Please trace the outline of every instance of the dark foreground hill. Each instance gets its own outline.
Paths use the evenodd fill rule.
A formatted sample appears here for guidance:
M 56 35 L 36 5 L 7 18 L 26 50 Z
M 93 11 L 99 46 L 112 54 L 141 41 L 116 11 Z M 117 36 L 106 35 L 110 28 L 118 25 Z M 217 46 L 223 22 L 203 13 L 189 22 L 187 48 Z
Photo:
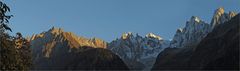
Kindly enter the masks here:
M 197 47 L 195 51 L 192 55 L 189 62 L 190 64 L 190 66 L 196 67 L 196 69 L 210 69 L 219 70 L 217 69 L 223 70 L 228 69 L 226 70 L 233 69 L 239 69 L 239 48 L 240 42 L 239 44 L 240 38 L 239 40 L 240 36 L 240 16 L 239 14 L 233 18 L 229 21 L 222 24 L 216 27 L 212 32 L 213 33 L 209 33 L 207 37 L 203 39 L 199 45 Z
M 177 48 L 168 48 L 164 50 L 164 51 L 160 53 L 152 69 L 153 70 L 239 70 L 239 47 L 240 27 L 239 29 L 240 23 L 240 16 L 239 14 L 227 22 L 226 22 L 217 26 L 197 45 L 187 46 L 189 47 Z
M 117 55 L 113 54 L 110 50 L 99 48 L 93 48 L 95 49 L 90 49 L 79 54 L 80 55 L 76 57 L 72 63 L 73 64 L 77 65 L 78 66 L 74 69 L 78 69 L 83 70 L 81 69 L 88 70 L 93 70 L 91 69 L 98 70 L 128 70 L 128 68 L 124 63 Z M 78 61 L 79 59 L 79 63 L 74 62 L 74 61 Z
M 84 48 L 84 51 L 73 51 L 57 57 L 40 57 L 35 61 L 33 70 L 128 70 L 128 68 L 120 58 L 109 50 L 101 48 L 97 48 L 87 47 L 84 46 L 80 48 Z

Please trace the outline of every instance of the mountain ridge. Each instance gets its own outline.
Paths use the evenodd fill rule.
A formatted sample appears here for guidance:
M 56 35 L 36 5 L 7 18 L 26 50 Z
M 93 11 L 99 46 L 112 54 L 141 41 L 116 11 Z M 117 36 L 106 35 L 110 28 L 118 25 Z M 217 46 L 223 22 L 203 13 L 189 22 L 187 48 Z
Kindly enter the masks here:
M 49 30 L 45 32 L 35 35 L 34 34 L 30 40 L 31 47 L 33 51 L 33 63 L 34 67 L 31 69 L 36 70 L 86 70 L 128 70 L 128 68 L 118 56 L 113 53 L 109 50 L 106 49 L 107 43 L 101 39 L 95 38 L 88 39 L 83 37 L 79 37 L 74 34 L 71 32 L 64 32 L 63 29 L 54 27 Z M 105 56 L 108 55 L 110 56 Z
M 189 45 L 194 45 L 198 44 L 201 40 L 202 39 L 217 26 L 220 24 L 225 22 L 229 20 L 235 16 L 236 14 L 235 12 L 231 11 L 228 12 L 230 13 L 226 13 L 224 10 L 225 9 L 221 7 L 217 9 L 216 9 L 213 15 L 212 20 L 210 23 L 207 23 L 203 21 L 198 17 L 196 16 L 192 16 L 189 21 L 187 21 L 185 26 L 186 27 L 177 29 L 176 33 L 173 38 L 170 44 L 171 49 L 172 48 L 177 47 L 179 48 L 183 47 L 187 47 Z
M 159 36 L 156 35 L 152 33 L 146 34 L 146 36 L 141 36 L 136 33 L 137 34 L 130 33 L 132 32 L 126 32 L 128 33 L 124 33 L 120 38 L 120 39 L 113 40 L 111 43 L 109 43 L 107 48 L 110 50 L 111 50 L 122 58 L 124 62 L 128 65 L 130 69 L 137 70 L 147 69 L 149 70 L 153 64 L 156 57 L 158 53 L 166 47 L 168 46 L 168 43 L 163 39 Z
M 222 23 L 220 23 L 214 26 L 214 28 L 211 27 L 209 31 L 210 31 L 205 37 L 201 39 L 199 43 L 192 45 L 191 44 L 180 48 L 167 48 L 162 52 L 159 54 L 157 60 L 152 69 L 153 70 L 239 70 L 239 21 L 239 14 L 237 14 L 237 15 L 229 19 L 225 19 L 225 21 L 219 20 L 217 21 L 222 21 Z M 222 7 L 221 9 L 216 9 L 219 10 L 222 14 L 223 10 Z M 215 17 L 214 15 L 213 18 Z
M 200 42 L 203 39 L 209 34 L 207 33 L 211 33 L 213 29 L 222 23 L 231 20 L 232 17 L 236 16 L 236 13 L 231 11 L 229 13 L 225 13 L 223 8 L 218 8 L 214 13 L 212 20 L 210 24 L 205 22 L 200 18 L 196 16 L 192 16 L 186 23 L 185 27 L 177 29 L 176 33 L 171 41 L 163 39 L 162 37 L 150 32 L 144 36 L 141 36 L 137 33 L 128 32 L 124 33 L 118 38 L 110 42 L 105 42 L 105 41 L 98 38 L 90 38 L 90 39 L 82 37 L 76 36 L 74 33 L 70 32 L 64 32 L 63 29 L 54 27 L 47 31 L 36 35 L 33 35 L 30 39 L 33 48 L 34 54 L 34 60 L 37 60 L 40 55 L 40 57 L 42 56 L 50 58 L 53 56 L 58 57 L 60 56 L 56 54 L 65 54 L 69 52 L 83 52 L 93 48 L 102 48 L 108 50 L 109 50 L 118 56 L 127 65 L 129 69 L 134 70 L 150 70 L 154 64 L 156 59 L 160 54 L 168 54 L 168 52 L 172 52 L 172 51 L 176 53 L 180 52 L 178 51 L 190 52 L 196 48 L 190 49 L 192 47 L 196 47 Z M 90 48 L 80 48 L 82 47 L 92 47 Z M 173 54 L 172 56 L 176 56 L 173 52 Z M 65 47 L 63 48 L 58 48 L 60 47 Z M 162 53 L 162 51 L 166 52 Z M 63 52 L 65 53 L 60 53 Z

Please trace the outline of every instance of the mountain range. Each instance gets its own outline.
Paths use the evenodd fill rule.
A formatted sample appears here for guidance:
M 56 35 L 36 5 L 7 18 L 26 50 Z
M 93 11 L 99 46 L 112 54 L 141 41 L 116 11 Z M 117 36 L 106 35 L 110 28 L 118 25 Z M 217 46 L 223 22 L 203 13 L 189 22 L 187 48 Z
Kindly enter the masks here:
M 46 32 L 34 35 L 30 38 L 31 45 L 33 52 L 33 65 L 34 65 L 32 69 L 37 70 L 86 70 L 90 69 L 90 70 L 94 69 L 95 70 L 103 70 L 101 69 L 108 70 L 119 70 L 123 69 L 124 70 L 128 70 L 128 68 L 121 59 L 110 51 L 105 49 L 106 47 L 106 42 L 100 39 L 96 38 L 89 39 L 82 37 L 78 37 L 74 34 L 70 32 L 65 32 L 60 28 L 54 28 L 54 27 Z
M 214 18 L 212 21 L 211 26 L 215 26 L 209 30 L 212 32 L 210 32 L 202 39 L 197 43 L 199 44 L 191 45 L 193 44 L 188 44 L 180 48 L 167 48 L 159 54 L 157 59 L 152 69 L 153 70 L 239 70 L 239 43 L 240 31 L 239 27 L 240 23 L 240 14 L 230 17 L 230 19 L 225 19 L 224 23 L 222 20 L 224 18 L 215 18 L 215 17 L 219 17 L 219 11 L 223 11 L 223 9 L 219 9 L 215 12 Z M 229 13 L 230 14 L 223 13 L 222 16 L 226 17 L 232 15 Z M 213 22 L 221 22 L 219 21 L 223 22 L 217 24 Z
M 153 65 L 158 54 L 165 48 L 169 46 L 169 42 L 171 41 L 165 40 L 159 36 L 156 35 L 152 33 L 147 34 L 145 37 L 139 36 L 138 34 L 134 34 L 130 32 L 129 32 L 122 35 L 121 38 L 114 40 L 110 43 L 108 45 L 108 49 L 109 49 L 115 53 L 120 56 L 121 59 L 123 59 L 130 69 L 139 70 L 146 69 L 150 69 L 152 65 Z
M 106 42 L 98 38 L 90 38 L 81 37 L 77 36 L 71 32 L 65 32 L 63 29 L 54 27 L 47 31 L 39 34 L 34 35 L 29 39 L 33 53 L 33 65 L 32 69 L 37 70 L 87 70 L 130 70 L 162 70 L 166 70 L 193 69 L 240 69 L 235 66 L 239 66 L 239 39 L 239 21 L 239 14 L 233 12 L 225 13 L 223 8 L 218 8 L 214 13 L 211 23 L 209 24 L 203 21 L 197 16 L 192 16 L 188 22 L 187 20 L 185 27 L 177 29 L 176 33 L 172 40 L 167 40 L 153 33 L 146 34 L 146 36 L 140 36 L 139 34 L 130 32 L 125 33 L 120 37 L 110 42 Z M 220 68 L 221 65 L 223 67 L 227 65 L 231 67 Z M 238 61 L 238 63 L 235 62 Z

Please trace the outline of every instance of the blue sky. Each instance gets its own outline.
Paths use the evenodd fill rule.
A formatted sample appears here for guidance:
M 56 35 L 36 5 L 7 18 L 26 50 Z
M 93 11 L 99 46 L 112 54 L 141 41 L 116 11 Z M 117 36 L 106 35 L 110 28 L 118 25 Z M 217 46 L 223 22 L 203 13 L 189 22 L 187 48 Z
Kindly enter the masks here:
M 96 37 L 100 38 L 109 42 L 110 41 L 120 37 L 124 32 L 131 32 L 138 33 L 143 36 L 146 34 L 151 32 L 161 36 L 165 39 L 171 39 L 174 35 L 177 28 L 184 27 L 187 20 L 188 20 L 193 16 L 197 16 L 206 22 L 210 22 L 213 15 L 215 9 L 219 7 L 224 7 L 226 12 L 233 11 L 240 12 L 240 0 L 4 0 L 11 8 L 10 14 L 15 15 L 10 21 L 13 32 L 11 33 L 21 32 L 24 36 L 29 36 L 40 33 L 49 29 L 54 26 L 63 28 L 65 31 L 69 31 L 73 32 L 79 36 L 83 36 L 88 38 L 92 37 Z

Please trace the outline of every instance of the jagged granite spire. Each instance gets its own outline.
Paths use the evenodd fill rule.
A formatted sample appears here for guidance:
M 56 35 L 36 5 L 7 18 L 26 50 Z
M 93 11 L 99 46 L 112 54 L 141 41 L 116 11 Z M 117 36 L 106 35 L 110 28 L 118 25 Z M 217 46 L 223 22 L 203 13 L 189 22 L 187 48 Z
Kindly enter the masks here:
M 159 36 L 152 33 L 148 33 L 146 36 L 146 37 L 151 38 L 155 38 L 159 40 L 163 40 L 164 39 Z
M 56 28 L 54 27 L 52 28 L 46 32 L 41 33 L 39 34 L 33 35 L 31 39 L 30 40 L 31 47 L 33 48 L 33 54 L 39 55 L 38 53 L 44 52 L 43 53 L 43 55 L 46 57 L 50 57 L 52 55 L 52 52 L 61 53 L 64 52 L 71 52 L 73 48 L 79 49 L 79 48 L 83 46 L 87 46 L 95 48 L 106 48 L 107 43 L 100 39 L 88 39 L 83 37 L 79 37 L 74 34 L 75 33 L 70 32 L 66 32 L 62 29 L 60 28 Z M 57 52 L 60 51 L 62 52 Z M 57 50 L 54 50 L 55 49 Z M 53 53 L 54 54 L 56 53 Z
M 221 7 L 216 10 L 215 10 L 212 20 L 210 24 L 208 24 L 201 20 L 199 17 L 194 16 L 193 15 L 189 21 L 187 21 L 186 25 L 182 30 L 181 28 L 177 30 L 176 34 L 175 34 L 173 39 L 170 44 L 170 47 L 183 47 L 190 46 L 198 44 L 198 42 L 202 39 L 210 32 L 211 32 L 212 29 L 218 25 L 227 21 L 234 17 L 236 14 L 235 12 L 231 11 L 229 13 L 225 13 L 224 9 L 225 8 Z
M 200 18 L 196 16 L 192 16 L 190 20 L 188 22 L 187 20 L 186 26 L 182 29 L 183 28 L 179 28 L 176 32 L 176 34 L 175 34 L 173 39 L 170 44 L 170 47 L 174 48 L 175 47 L 186 47 L 184 46 L 189 44 L 193 45 L 197 43 L 203 38 L 206 36 L 209 31 L 210 27 L 211 26 L 200 19 Z
M 232 11 L 228 12 L 230 13 L 225 13 L 224 9 L 225 8 L 221 7 L 219 8 L 216 10 L 215 10 L 212 20 L 210 24 L 211 24 L 211 30 L 216 26 L 229 20 L 235 16 L 236 16 L 237 13 L 236 13 Z
M 121 38 L 124 39 L 130 38 L 134 35 L 133 34 L 132 32 L 129 32 L 122 34 Z

